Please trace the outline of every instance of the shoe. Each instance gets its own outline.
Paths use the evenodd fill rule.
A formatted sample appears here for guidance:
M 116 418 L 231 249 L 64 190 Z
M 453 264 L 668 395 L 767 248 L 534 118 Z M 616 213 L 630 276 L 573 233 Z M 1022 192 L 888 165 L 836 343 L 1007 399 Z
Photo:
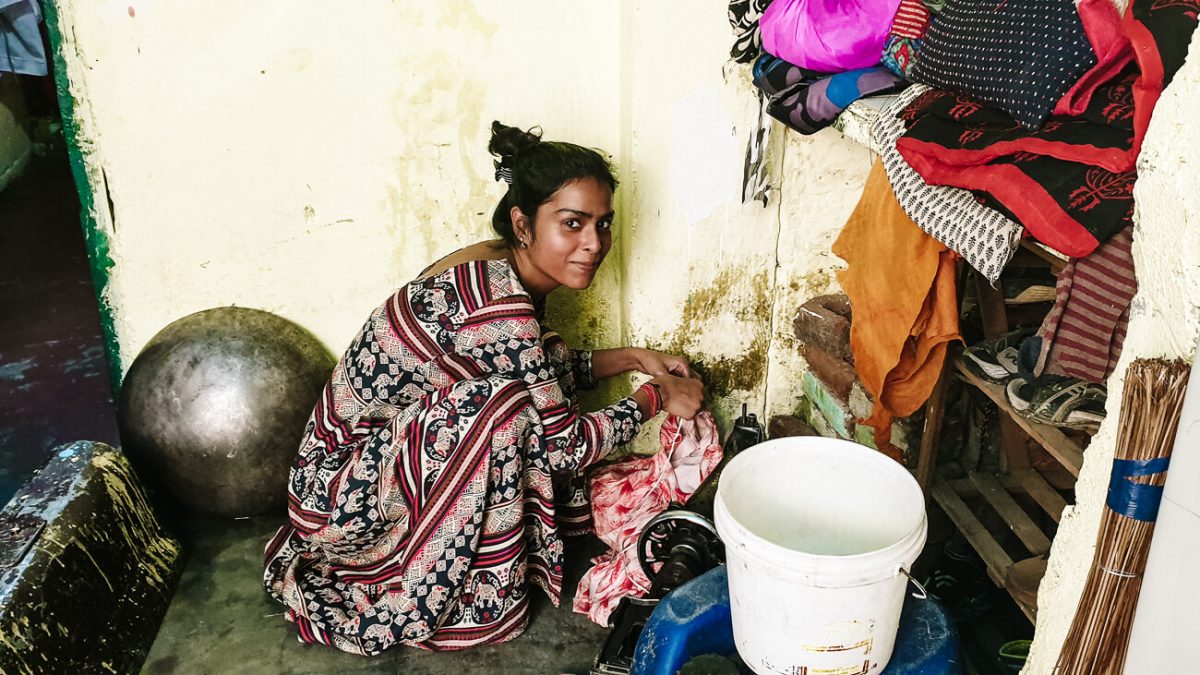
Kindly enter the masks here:
M 956 536 L 948 539 L 943 548 L 944 557 L 940 566 L 932 571 L 922 582 L 928 592 L 942 603 L 955 621 L 971 621 L 988 615 L 995 606 L 995 598 L 998 592 L 988 575 L 986 565 L 965 540 Z
M 1037 381 L 1031 382 L 1019 377 L 1012 378 L 1006 386 L 1006 398 L 1013 409 L 1019 414 L 1032 421 L 1057 427 L 1096 431 L 1106 416 L 1105 404 L 1107 399 L 1107 390 L 1105 385 L 1091 383 L 1076 379 L 1053 376 L 1044 376 Z
M 1018 348 L 1022 340 L 1036 332 L 1031 329 L 1020 329 L 980 343 L 966 349 L 963 354 L 963 362 L 973 373 L 996 384 L 1003 384 L 1017 374 Z
M 1022 414 L 1028 411 L 1037 392 L 1037 386 L 1026 379 L 1018 376 L 1013 378 L 1008 381 L 1005 387 L 1005 391 L 1006 399 L 1013 410 Z

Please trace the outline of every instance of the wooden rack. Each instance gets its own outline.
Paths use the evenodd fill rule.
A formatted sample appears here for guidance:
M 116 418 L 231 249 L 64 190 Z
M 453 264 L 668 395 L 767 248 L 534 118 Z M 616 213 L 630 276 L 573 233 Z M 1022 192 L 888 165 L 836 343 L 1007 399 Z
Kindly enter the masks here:
M 1062 494 L 1031 466 L 1025 438 L 1031 438 L 1047 451 L 1071 476 L 1077 477 L 1083 461 L 1083 447 L 1058 428 L 1031 421 L 1017 414 L 1006 399 L 1004 388 L 973 374 L 958 358 L 948 357 L 943 373 L 931 396 L 927 408 L 925 429 L 918 455 L 917 477 L 927 495 L 938 504 L 983 560 L 992 581 L 1010 591 L 1016 604 L 1033 623 L 1037 608 L 1024 602 L 1006 586 L 1009 570 L 1016 561 L 1001 544 L 999 539 L 982 521 L 968 501 L 986 504 L 1015 537 L 1030 558 L 1048 554 L 1053 536 L 1038 524 L 1042 511 L 1056 524 L 1068 503 Z M 976 471 L 969 472 L 967 478 L 951 479 L 936 474 L 936 453 L 944 413 L 947 384 L 953 377 L 978 389 L 997 405 L 1001 415 L 1002 472 L 998 475 Z M 1001 289 L 979 282 L 978 291 L 985 336 L 991 338 L 1007 332 L 1009 328 Z M 1054 272 L 1061 270 L 1066 261 L 1055 253 L 1037 245 L 1025 244 L 1025 248 L 1049 264 Z M 1033 511 L 1026 511 L 1017 498 L 1035 506 Z
M 1014 497 L 1028 498 L 1057 524 L 1068 501 L 1031 465 L 1024 437 L 1032 438 L 1060 463 L 1071 476 L 1078 477 L 1083 457 L 1083 448 L 1058 428 L 1029 421 L 1017 414 L 1008 403 L 1002 387 L 983 380 L 964 368 L 956 358 L 949 356 L 927 404 L 925 424 L 915 474 L 925 493 L 943 509 L 985 562 L 989 575 L 997 585 L 1005 586 L 1008 570 L 1015 562 L 965 500 L 981 500 L 995 511 L 1032 557 L 1048 553 L 1052 537 L 1040 527 Z M 965 479 L 950 480 L 936 475 L 937 446 L 945 411 L 947 384 L 955 377 L 979 389 L 999 406 L 1003 469 L 999 476 L 972 471 Z M 869 131 L 872 123 L 891 97 L 872 97 L 855 101 L 839 117 L 833 125 L 846 137 L 867 147 L 878 154 L 882 148 L 874 147 Z M 985 336 L 991 338 L 1008 331 L 1008 319 L 1001 290 L 982 282 L 979 286 L 980 304 Z M 1017 253 L 1027 260 L 1040 259 L 1056 274 L 1069 262 L 1063 255 L 1026 238 Z M 1037 608 L 1027 605 L 1014 595 L 1014 600 L 1030 620 L 1034 620 Z M 959 268 L 960 290 L 964 276 Z

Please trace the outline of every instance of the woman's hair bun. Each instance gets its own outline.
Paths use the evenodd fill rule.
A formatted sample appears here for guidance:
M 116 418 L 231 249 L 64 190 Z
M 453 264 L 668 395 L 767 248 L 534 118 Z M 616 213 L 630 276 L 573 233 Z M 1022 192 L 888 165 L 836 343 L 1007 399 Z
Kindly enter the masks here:
M 491 154 L 501 158 L 515 157 L 526 149 L 538 144 L 541 139 L 541 130 L 538 126 L 525 131 L 518 128 L 505 125 L 495 120 L 492 124 L 492 135 L 487 147 Z

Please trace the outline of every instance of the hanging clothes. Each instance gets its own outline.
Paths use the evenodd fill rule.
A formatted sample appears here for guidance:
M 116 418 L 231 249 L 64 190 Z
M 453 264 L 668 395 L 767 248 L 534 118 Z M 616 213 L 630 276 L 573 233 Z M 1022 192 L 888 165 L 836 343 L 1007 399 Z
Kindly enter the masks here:
M 1132 190 L 1136 175 L 1132 168 L 1113 170 L 1129 162 L 1132 112 L 1131 79 L 1122 79 L 1102 87 L 1089 106 L 1090 115 L 1068 118 L 1051 117 L 1041 129 L 1032 133 L 1015 125 L 1003 111 L 985 106 L 962 94 L 933 89 L 916 100 L 901 114 L 909 128 L 897 142 L 897 150 L 927 183 L 981 191 L 1005 208 L 1039 241 L 1070 257 L 1086 256 L 1102 242 L 1132 222 L 1133 206 Z
M 43 76 L 48 74 L 47 59 L 40 30 L 41 14 L 39 4 L 33 0 L 0 0 L 0 70 L 24 75 Z
M 661 451 L 650 457 L 630 459 L 599 469 L 591 480 L 591 497 L 596 536 L 611 549 L 593 560 L 593 565 L 580 580 L 573 602 L 573 610 L 604 626 L 624 596 L 643 596 L 650 588 L 650 581 L 642 571 L 636 546 L 642 530 L 649 520 L 668 508 L 671 502 L 683 504 L 711 473 L 723 456 L 718 430 L 711 413 L 704 411 L 688 422 L 670 415 L 665 421 L 660 432 Z
M 898 459 L 899 453 L 890 443 L 892 417 L 912 415 L 925 403 L 939 377 L 950 342 L 961 339 L 959 332 L 955 253 L 920 229 L 902 210 L 891 188 L 881 160 L 876 162 L 871 170 L 859 202 L 833 247 L 833 252 L 846 261 L 848 267 L 837 275 L 853 309 L 850 338 L 855 368 L 864 387 L 874 400 L 872 415 L 863 422 L 873 427 L 876 446 Z
M 1066 103 L 1073 108 L 1084 107 L 1076 116 L 1051 115 L 1037 133 L 1019 127 L 1003 112 L 964 94 L 932 91 L 916 100 L 902 114 L 908 129 L 896 146 L 908 163 L 929 183 L 980 191 L 1011 213 L 1036 239 L 1071 257 L 1083 257 L 1132 222 L 1136 160 L 1156 101 L 1184 60 L 1198 21 L 1192 3 L 1133 0 L 1122 21 L 1122 33 L 1132 46 L 1134 61 L 1091 93 Z M 1109 69 L 1122 61 L 1119 44 L 1105 49 Z
M 1098 384 L 1104 383 L 1115 367 L 1120 356 L 1128 323 L 1130 305 L 1137 289 L 1132 252 L 1133 227 L 1127 227 L 1086 257 L 1071 260 L 1058 275 L 1055 303 L 1036 334 L 1020 344 L 1021 360 L 1034 377 L 1047 373 L 1071 377 Z
M 736 62 L 743 63 L 752 63 L 761 52 L 762 46 L 759 22 L 762 14 L 772 0 L 730 0 L 727 12 L 727 17 L 735 36 L 735 40 L 729 56 Z
M 906 214 L 924 231 L 957 253 L 972 267 L 981 273 L 994 285 L 1019 246 L 1025 229 L 1002 213 L 981 203 L 977 197 L 969 191 L 953 187 L 928 185 L 904 159 L 896 148 L 896 142 L 905 132 L 905 124 L 897 116 L 915 100 L 930 90 L 929 86 L 917 84 L 908 88 L 880 112 L 870 130 L 873 147 L 881 148 L 881 157 L 895 195 Z

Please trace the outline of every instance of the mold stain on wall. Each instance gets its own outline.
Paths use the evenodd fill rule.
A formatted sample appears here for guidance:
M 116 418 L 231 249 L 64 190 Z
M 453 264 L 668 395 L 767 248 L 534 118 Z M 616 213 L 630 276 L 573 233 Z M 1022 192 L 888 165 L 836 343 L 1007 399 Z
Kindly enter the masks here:
M 722 424 L 731 416 L 728 410 L 738 406 L 724 404 L 726 399 L 736 393 L 751 391 L 760 386 L 766 378 L 768 349 L 770 345 L 770 315 L 774 298 L 771 276 L 768 270 L 760 270 L 746 280 L 743 269 L 730 267 L 724 269 L 707 285 L 690 291 L 684 304 L 678 327 L 669 334 L 646 346 L 666 352 L 685 355 L 704 382 L 709 404 Z M 737 343 L 728 345 L 721 356 L 698 349 L 702 335 L 720 326 L 722 317 L 734 318 L 741 332 L 732 339 Z

